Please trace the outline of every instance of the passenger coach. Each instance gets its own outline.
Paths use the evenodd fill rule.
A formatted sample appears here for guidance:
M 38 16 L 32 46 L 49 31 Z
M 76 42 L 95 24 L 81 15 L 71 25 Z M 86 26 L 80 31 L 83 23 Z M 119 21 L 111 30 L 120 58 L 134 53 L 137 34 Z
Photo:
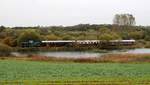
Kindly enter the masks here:
M 104 45 L 111 46 L 119 46 L 117 45 L 125 46 L 129 46 L 134 45 L 136 41 L 134 40 L 114 40 L 106 41 L 102 40 L 104 41 L 100 40 L 57 40 L 43 41 L 36 41 L 30 40 L 26 42 L 22 42 L 22 47 L 60 47 L 67 46 L 65 47 L 78 46 L 104 46 L 102 45 L 106 46 Z

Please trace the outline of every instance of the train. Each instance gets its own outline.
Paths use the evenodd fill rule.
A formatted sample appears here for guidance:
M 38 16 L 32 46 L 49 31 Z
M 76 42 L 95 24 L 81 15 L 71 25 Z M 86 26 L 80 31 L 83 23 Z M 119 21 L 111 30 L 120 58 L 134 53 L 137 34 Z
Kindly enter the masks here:
M 131 46 L 135 44 L 137 42 L 134 40 L 53 40 L 41 41 L 29 40 L 21 43 L 21 47 L 70 47 L 79 46 L 83 47 L 84 45 L 84 47 L 91 46 L 99 47 L 100 46 Z

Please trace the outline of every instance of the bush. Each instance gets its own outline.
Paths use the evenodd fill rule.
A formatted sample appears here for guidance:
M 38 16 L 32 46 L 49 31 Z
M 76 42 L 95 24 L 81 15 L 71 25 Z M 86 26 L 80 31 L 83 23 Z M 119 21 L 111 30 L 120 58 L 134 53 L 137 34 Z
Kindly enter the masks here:
M 146 48 L 150 48 L 150 42 L 147 42 L 145 45 Z
M 3 39 L 3 43 L 9 46 L 13 46 L 13 38 L 9 37 L 7 37 Z
M 0 56 L 6 56 L 10 55 L 10 53 L 12 50 L 12 48 L 7 45 L 0 43 Z
M 144 40 L 149 41 L 150 41 L 150 36 L 148 35 L 146 35 L 144 39 Z
M 109 33 L 105 33 L 98 38 L 101 40 L 107 40 L 105 41 L 110 40 L 115 40 L 119 39 L 120 41 L 121 37 L 120 36 L 114 33 L 111 33 L 107 34 Z

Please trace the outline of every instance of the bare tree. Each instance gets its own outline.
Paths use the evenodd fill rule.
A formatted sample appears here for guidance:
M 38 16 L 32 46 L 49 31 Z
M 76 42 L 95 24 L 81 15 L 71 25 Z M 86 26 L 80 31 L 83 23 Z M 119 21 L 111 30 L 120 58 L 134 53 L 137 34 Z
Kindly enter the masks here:
M 136 24 L 135 17 L 131 14 L 116 14 L 113 21 L 113 24 L 117 25 L 121 25 L 134 26 Z

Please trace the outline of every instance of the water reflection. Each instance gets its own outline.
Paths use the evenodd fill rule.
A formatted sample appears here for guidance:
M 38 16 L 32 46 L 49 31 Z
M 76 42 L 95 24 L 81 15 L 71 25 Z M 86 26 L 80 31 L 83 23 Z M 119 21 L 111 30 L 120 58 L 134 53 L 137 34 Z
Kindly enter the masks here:
M 52 57 L 56 57 L 71 58 L 90 58 L 88 57 L 92 58 L 96 57 L 100 57 L 104 55 L 113 54 L 123 54 L 127 53 L 134 54 L 145 54 L 150 53 L 150 49 L 142 48 L 138 49 L 132 49 L 128 50 L 130 49 L 122 50 L 115 50 L 109 51 L 105 53 L 99 52 L 79 52 L 75 51 L 71 52 L 73 51 L 69 52 L 70 51 L 66 52 L 65 51 L 59 52 L 29 52 L 23 53 L 17 52 L 13 52 L 12 55 L 20 57 L 18 56 L 27 56 L 32 55 L 43 56 Z
M 141 49 L 128 50 L 127 53 L 136 54 L 149 54 L 150 53 L 150 49 L 146 48 L 139 48 Z
M 34 55 L 43 56 L 52 57 L 56 57 L 69 58 L 90 58 L 88 57 L 92 58 L 95 57 L 99 57 L 105 54 L 105 53 L 91 52 L 65 52 L 61 51 L 63 52 L 31 52 L 25 53 L 15 52 L 11 53 L 12 55 L 20 57 L 18 56 L 22 56 L 26 57 L 24 56 Z

